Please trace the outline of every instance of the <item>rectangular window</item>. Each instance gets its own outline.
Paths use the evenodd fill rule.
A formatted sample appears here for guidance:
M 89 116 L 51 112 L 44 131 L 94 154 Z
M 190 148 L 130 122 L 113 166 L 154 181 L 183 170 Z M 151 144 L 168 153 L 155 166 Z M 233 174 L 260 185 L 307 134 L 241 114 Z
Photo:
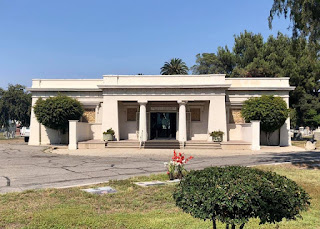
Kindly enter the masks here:
M 93 108 L 85 108 L 84 111 L 82 118 L 82 122 L 93 123 L 95 123 L 95 109 Z
M 241 114 L 241 109 L 230 109 L 229 116 L 229 123 L 236 124 L 240 124 L 245 123 L 245 122 Z
M 127 121 L 136 121 L 136 118 L 137 108 L 127 108 Z
M 200 119 L 201 113 L 200 108 L 192 108 L 190 109 L 191 115 L 191 121 L 200 121 Z

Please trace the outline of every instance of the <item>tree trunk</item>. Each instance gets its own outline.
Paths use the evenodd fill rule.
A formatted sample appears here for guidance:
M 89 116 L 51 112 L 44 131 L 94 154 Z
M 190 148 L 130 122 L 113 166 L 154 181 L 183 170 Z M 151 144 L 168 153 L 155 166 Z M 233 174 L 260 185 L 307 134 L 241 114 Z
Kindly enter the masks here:
M 229 229 L 229 224 L 226 224 L 226 229 Z
M 215 218 L 213 216 L 212 220 L 213 224 L 213 229 L 217 229 L 216 222 Z
M 270 145 L 270 141 L 271 133 L 270 132 L 266 132 L 267 144 L 269 147 Z
M 233 223 L 231 228 L 233 229 L 236 229 L 235 223 L 234 225 Z
M 245 224 L 243 223 L 240 227 L 240 229 L 243 229 Z

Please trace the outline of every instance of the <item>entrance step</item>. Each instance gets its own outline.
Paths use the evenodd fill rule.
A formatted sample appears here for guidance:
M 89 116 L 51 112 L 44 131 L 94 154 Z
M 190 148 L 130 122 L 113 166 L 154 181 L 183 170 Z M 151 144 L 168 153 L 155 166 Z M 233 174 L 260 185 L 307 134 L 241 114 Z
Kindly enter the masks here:
M 139 148 L 140 144 L 139 141 L 131 141 L 127 140 L 129 141 L 110 141 L 106 142 L 107 148 Z
M 144 143 L 144 148 L 147 149 L 180 149 L 180 142 L 177 140 L 149 140 Z
M 217 142 L 200 141 L 187 141 L 185 144 L 185 148 L 188 149 L 222 149 L 221 146 L 221 144 Z
M 101 149 L 105 148 L 105 142 L 100 140 L 88 140 L 86 141 L 78 142 L 78 149 Z

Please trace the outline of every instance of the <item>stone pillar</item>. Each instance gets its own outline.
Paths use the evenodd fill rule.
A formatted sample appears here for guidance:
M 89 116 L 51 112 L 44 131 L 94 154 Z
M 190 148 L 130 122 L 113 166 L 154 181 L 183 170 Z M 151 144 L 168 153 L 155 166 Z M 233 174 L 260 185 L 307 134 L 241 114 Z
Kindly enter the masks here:
M 38 98 L 33 97 L 32 100 L 31 116 L 30 119 L 30 135 L 28 145 L 40 145 L 41 143 L 41 125 L 38 121 L 34 113 L 34 108 L 33 108 L 35 104 L 38 99 Z
M 225 96 L 224 94 L 222 95 L 218 95 L 210 97 L 208 120 L 208 141 L 212 141 L 209 135 L 212 131 L 217 131 L 219 130 L 224 132 L 223 141 L 224 142 L 226 142 L 228 137 L 227 128 L 227 121 L 225 101 Z
M 291 146 L 291 142 L 290 129 L 290 118 L 288 117 L 286 121 L 282 126 L 280 129 L 280 146 Z M 287 104 L 287 108 L 289 108 L 289 98 L 284 98 Z
M 187 131 L 186 114 L 186 107 L 187 101 L 178 101 L 179 107 L 179 141 L 184 143 L 185 142 L 187 141 Z
M 103 139 L 103 132 L 106 131 L 111 128 L 115 131 L 115 138 L 118 142 L 120 139 L 119 125 L 118 110 L 118 99 L 111 96 L 104 96 L 103 101 L 103 105 L 102 103 L 103 108 L 102 121 L 101 140 Z
M 252 129 L 251 137 L 252 141 L 251 139 L 251 149 L 254 150 L 260 150 L 260 121 L 252 120 L 251 123 L 251 131 Z
M 96 105 L 95 110 L 95 123 L 99 123 L 98 119 L 99 115 L 98 117 L 99 113 L 99 105 Z
M 68 149 L 71 150 L 76 150 L 78 147 L 78 135 L 77 130 L 78 132 L 77 128 L 78 120 L 69 120 L 69 142 Z
M 144 142 L 147 141 L 147 119 L 146 106 L 147 102 L 139 102 L 140 106 L 139 117 L 139 140 L 140 142 Z

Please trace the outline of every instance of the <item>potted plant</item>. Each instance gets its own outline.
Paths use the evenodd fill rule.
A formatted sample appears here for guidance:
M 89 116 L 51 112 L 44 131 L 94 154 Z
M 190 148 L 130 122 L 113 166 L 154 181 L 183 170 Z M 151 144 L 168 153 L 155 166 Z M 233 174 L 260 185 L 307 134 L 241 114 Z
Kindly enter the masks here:
M 215 142 L 222 142 L 223 140 L 223 138 L 224 132 L 219 130 L 218 131 L 214 131 L 210 133 L 211 138 L 212 136 L 212 141 Z
M 103 132 L 103 140 L 106 141 L 112 141 L 114 137 L 115 132 L 114 131 L 112 128 L 108 129 L 107 131 Z

